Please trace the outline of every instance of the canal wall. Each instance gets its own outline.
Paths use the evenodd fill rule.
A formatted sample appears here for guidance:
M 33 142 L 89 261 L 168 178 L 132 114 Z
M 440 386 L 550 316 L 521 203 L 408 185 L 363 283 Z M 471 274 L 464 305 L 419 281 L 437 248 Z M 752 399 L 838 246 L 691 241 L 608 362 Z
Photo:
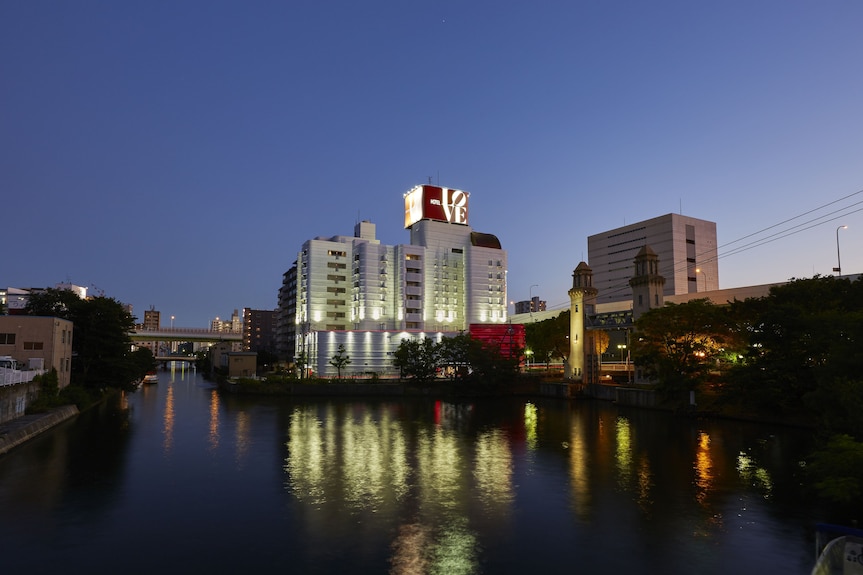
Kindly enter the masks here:
M 0 387 L 0 424 L 7 422 L 25 415 L 27 406 L 37 398 L 40 388 L 40 384 L 31 382 Z
M 652 390 L 629 388 L 621 388 L 616 388 L 616 402 L 621 405 L 644 408 L 657 408 L 656 392 Z
M 0 425 L 0 455 L 4 454 L 13 448 L 35 437 L 45 431 L 79 414 L 77 407 L 73 405 L 67 405 L 48 412 L 40 414 L 26 415 Z

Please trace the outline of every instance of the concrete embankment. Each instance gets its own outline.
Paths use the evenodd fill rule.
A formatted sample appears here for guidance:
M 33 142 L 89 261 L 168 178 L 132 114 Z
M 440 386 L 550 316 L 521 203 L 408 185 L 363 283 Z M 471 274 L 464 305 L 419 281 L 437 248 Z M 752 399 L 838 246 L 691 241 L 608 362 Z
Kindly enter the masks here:
M 69 405 L 58 408 L 46 413 L 27 415 L 0 424 L 0 455 L 4 454 L 13 448 L 35 437 L 45 431 L 79 414 L 77 406 Z

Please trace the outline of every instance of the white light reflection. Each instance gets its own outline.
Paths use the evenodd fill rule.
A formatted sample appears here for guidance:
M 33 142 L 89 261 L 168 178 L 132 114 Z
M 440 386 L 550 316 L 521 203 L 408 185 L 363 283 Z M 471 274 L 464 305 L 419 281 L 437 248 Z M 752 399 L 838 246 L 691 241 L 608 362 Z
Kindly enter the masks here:
M 496 511 L 497 513 L 508 514 L 513 497 L 512 478 L 512 457 L 508 441 L 501 430 L 497 429 L 479 434 L 477 438 L 475 459 L 474 474 L 480 499 L 487 509 Z
M 524 410 L 524 421 L 526 436 L 526 442 L 529 449 L 535 449 L 537 442 L 537 409 L 535 405 L 529 402 L 526 402 Z
M 323 421 L 314 414 L 311 408 L 297 409 L 292 414 L 287 447 L 289 454 L 284 468 L 288 475 L 288 486 L 300 500 L 315 504 L 343 498 L 353 508 L 378 510 L 382 505 L 399 499 L 407 492 L 410 470 L 407 458 L 406 440 L 400 425 L 385 411 L 380 414 L 380 421 L 376 420 L 371 412 L 365 412 L 356 417 L 343 416 L 340 430 L 337 423 L 340 416 L 329 410 Z
M 618 477 L 618 484 L 625 488 L 628 484 L 632 474 L 632 456 L 631 433 L 631 425 L 627 418 L 619 416 L 616 421 L 616 459 L 619 476 Z
M 773 483 L 769 473 L 765 468 L 757 466 L 755 460 L 749 455 L 743 452 L 740 452 L 737 459 L 737 470 L 741 479 L 747 483 L 763 490 L 763 497 L 770 498 L 772 494 Z

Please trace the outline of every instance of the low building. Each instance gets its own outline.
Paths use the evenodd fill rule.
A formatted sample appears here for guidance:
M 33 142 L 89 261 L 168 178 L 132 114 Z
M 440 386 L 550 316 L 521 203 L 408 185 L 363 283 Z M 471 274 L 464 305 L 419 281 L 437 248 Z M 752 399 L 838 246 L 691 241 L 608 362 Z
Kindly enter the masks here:
M 0 356 L 11 356 L 19 365 L 26 369 L 42 369 L 46 371 L 56 369 L 58 377 L 58 384 L 61 389 L 69 385 L 70 381 L 72 349 L 73 325 L 71 321 L 62 318 L 19 315 L 0 316 Z

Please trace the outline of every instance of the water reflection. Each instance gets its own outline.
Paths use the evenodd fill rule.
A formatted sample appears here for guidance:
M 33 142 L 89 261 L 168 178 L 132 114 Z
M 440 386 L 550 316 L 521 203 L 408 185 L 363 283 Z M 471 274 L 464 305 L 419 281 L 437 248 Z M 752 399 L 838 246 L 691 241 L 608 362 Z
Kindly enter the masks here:
M 770 498 L 772 493 L 773 483 L 770 474 L 765 468 L 758 465 L 756 459 L 750 454 L 741 451 L 738 455 L 737 460 L 737 470 L 740 477 L 745 483 L 753 486 L 759 488 L 762 492 L 764 498 Z
M 696 499 L 700 505 L 706 506 L 708 496 L 712 490 L 713 486 L 713 464 L 710 452 L 710 436 L 702 430 L 699 434 L 696 448 L 694 468 L 695 472 Z
M 98 555 L 114 566 L 129 559 L 129 529 L 160 532 L 160 552 L 135 560 L 140 573 L 178 570 L 269 573 L 287 570 L 325 574 L 351 572 L 394 574 L 574 572 L 764 573 L 778 566 L 795 573 L 811 553 L 800 524 L 812 517 L 792 475 L 802 444 L 782 430 L 779 440 L 758 441 L 760 429 L 738 423 L 698 421 L 600 403 L 513 399 L 467 403 L 434 402 L 422 399 L 336 401 L 266 400 L 219 395 L 207 384 L 175 381 L 120 398 L 121 415 L 88 409 L 80 418 L 0 459 L 0 538 L 9 549 L 27 549 L 4 557 L 4 572 L 48 572 L 53 564 L 80 564 Z M 231 554 L 213 553 L 213 542 L 231 540 Z
M 575 416 L 571 425 L 568 444 L 569 454 L 569 470 L 572 495 L 571 501 L 576 515 L 582 519 L 586 519 L 589 514 L 591 501 L 590 492 L 590 476 L 589 472 L 591 463 L 587 438 L 587 423 L 584 418 Z
M 209 418 L 208 435 L 209 447 L 212 452 L 217 451 L 219 444 L 219 395 L 216 389 L 210 391 L 209 406 Z
M 513 468 L 512 454 L 506 437 L 500 429 L 494 429 L 481 433 L 476 440 L 474 473 L 480 500 L 487 510 L 497 515 L 504 516 L 508 514 L 513 498 L 512 476 Z
M 174 392 L 173 385 L 168 385 L 167 389 L 163 419 L 163 448 L 166 455 L 168 455 L 171 451 L 173 440 L 174 418 Z
M 527 445 L 531 449 L 535 449 L 537 442 L 537 408 L 532 402 L 526 402 L 524 410 L 524 421 Z
M 615 455 L 618 473 L 618 486 L 624 489 L 628 487 L 632 474 L 632 457 L 631 428 L 629 420 L 625 417 L 619 416 L 616 421 L 615 429 L 616 437 L 616 448 Z

